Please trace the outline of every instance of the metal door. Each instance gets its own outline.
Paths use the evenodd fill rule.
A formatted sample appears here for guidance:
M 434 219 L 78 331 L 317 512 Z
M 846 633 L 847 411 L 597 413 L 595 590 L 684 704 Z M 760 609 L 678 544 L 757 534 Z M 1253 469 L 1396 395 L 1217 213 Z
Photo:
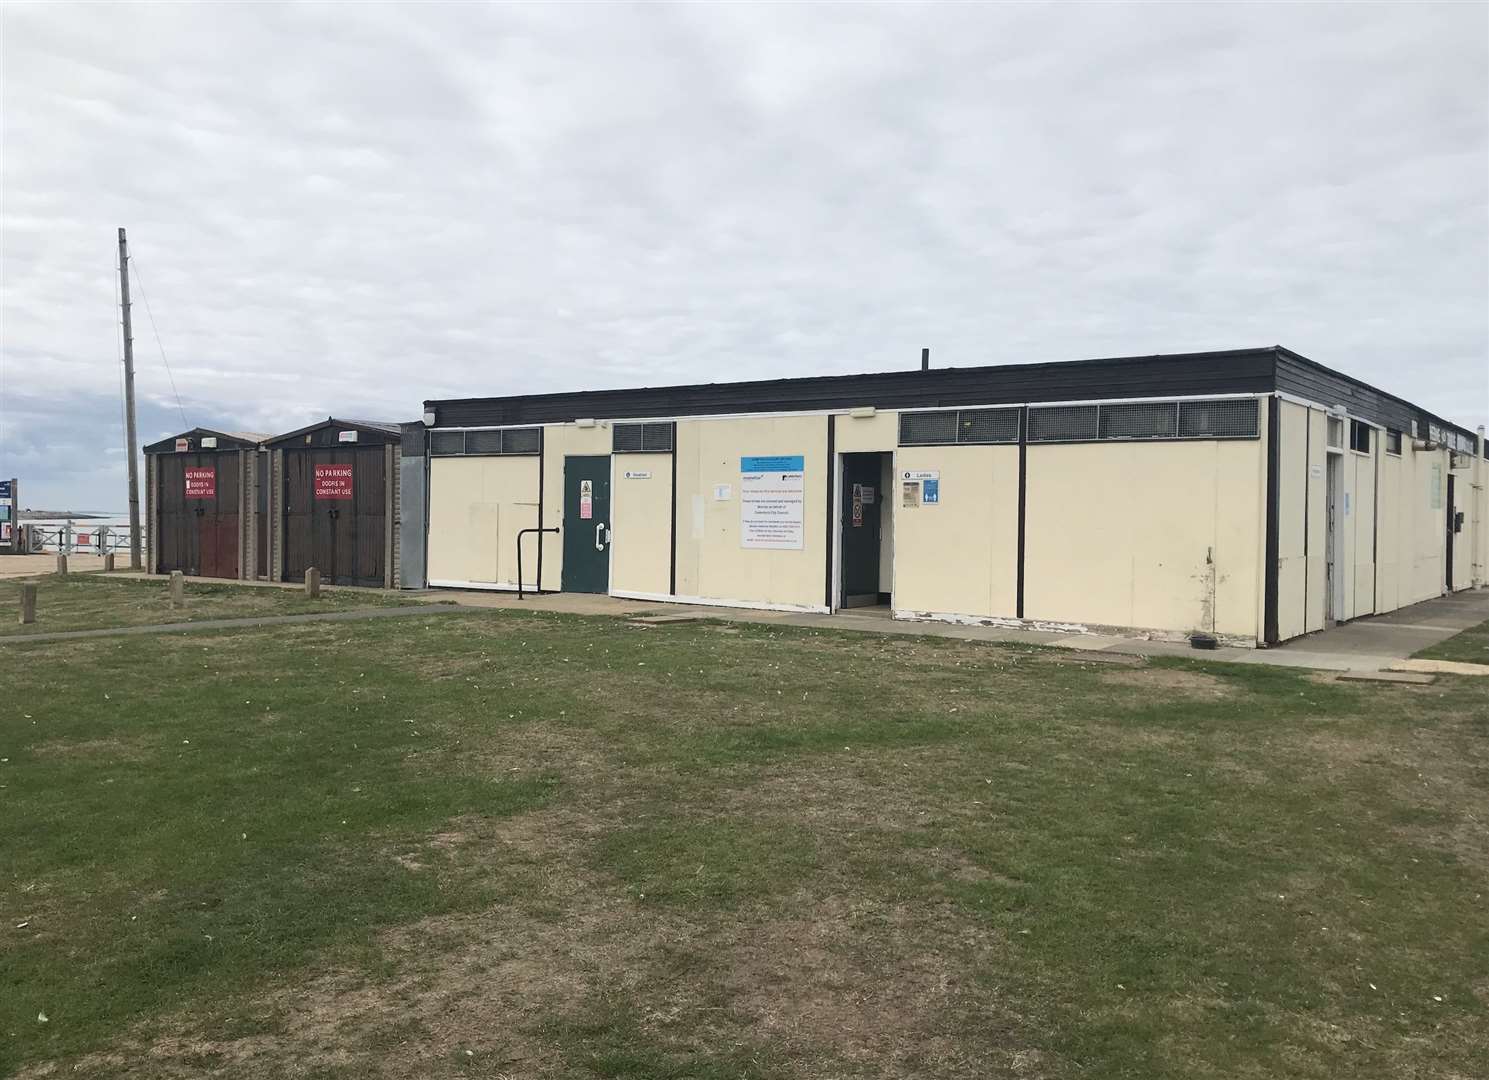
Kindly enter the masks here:
M 610 459 L 608 455 L 593 456 L 570 456 L 565 459 L 562 590 L 566 592 L 608 593 L 609 549 L 611 532 L 609 511 L 610 489 Z
M 840 562 L 841 566 L 841 606 L 846 607 L 870 606 L 879 603 L 880 585 L 880 552 L 882 493 L 882 461 L 879 453 L 843 454 L 842 465 Z

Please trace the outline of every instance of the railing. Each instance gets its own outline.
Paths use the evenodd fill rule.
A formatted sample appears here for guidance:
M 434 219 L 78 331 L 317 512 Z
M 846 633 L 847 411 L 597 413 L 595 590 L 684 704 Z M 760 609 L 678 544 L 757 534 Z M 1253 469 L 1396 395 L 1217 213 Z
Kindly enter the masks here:
M 518 595 L 519 599 L 525 599 L 522 568 L 522 539 L 524 535 L 535 533 L 539 534 L 548 533 L 556 534 L 560 532 L 559 527 L 539 528 L 534 527 L 520 530 L 516 536 L 517 554 L 517 575 Z M 541 547 L 540 545 L 538 572 L 539 578 L 538 587 L 533 590 L 537 595 L 542 595 L 541 582 Z
M 46 552 L 64 554 L 86 554 L 101 555 L 129 550 L 132 530 L 128 525 L 93 525 L 70 523 L 59 524 L 22 523 L 21 527 L 26 533 L 25 550 L 31 552 Z

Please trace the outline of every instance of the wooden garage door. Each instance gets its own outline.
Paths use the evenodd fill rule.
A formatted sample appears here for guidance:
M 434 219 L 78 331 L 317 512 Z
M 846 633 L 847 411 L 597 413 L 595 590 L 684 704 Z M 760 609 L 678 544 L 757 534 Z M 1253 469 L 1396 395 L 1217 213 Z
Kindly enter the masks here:
M 189 575 L 235 579 L 239 577 L 239 454 L 223 453 L 160 454 L 158 468 L 160 572 L 179 570 Z
M 284 580 L 302 581 L 307 568 L 317 566 L 325 583 L 382 587 L 386 554 L 386 450 L 379 446 L 289 449 L 284 452 L 285 503 Z

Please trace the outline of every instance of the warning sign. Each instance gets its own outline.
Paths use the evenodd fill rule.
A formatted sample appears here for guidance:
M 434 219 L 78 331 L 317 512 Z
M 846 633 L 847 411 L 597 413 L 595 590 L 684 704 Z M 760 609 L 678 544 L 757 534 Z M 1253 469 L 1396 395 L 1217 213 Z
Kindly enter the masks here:
M 353 498 L 353 466 L 349 464 L 316 464 L 314 468 L 314 499 L 319 500 L 348 500 Z
M 185 482 L 185 497 L 191 499 L 198 499 L 215 498 L 215 465 L 205 467 L 189 467 L 184 470 Z
M 580 519 L 593 519 L 593 481 L 586 479 L 580 481 Z

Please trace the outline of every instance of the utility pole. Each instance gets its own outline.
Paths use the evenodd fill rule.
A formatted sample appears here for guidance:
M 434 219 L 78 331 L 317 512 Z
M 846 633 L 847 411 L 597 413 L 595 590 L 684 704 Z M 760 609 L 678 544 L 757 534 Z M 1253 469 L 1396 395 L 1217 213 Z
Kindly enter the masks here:
M 119 260 L 123 337 L 123 353 L 125 392 L 129 511 L 131 532 L 130 551 L 130 569 L 137 571 L 142 569 L 142 533 L 140 516 L 133 352 L 126 230 L 121 226 L 118 230 Z

